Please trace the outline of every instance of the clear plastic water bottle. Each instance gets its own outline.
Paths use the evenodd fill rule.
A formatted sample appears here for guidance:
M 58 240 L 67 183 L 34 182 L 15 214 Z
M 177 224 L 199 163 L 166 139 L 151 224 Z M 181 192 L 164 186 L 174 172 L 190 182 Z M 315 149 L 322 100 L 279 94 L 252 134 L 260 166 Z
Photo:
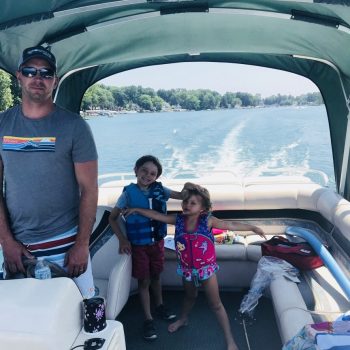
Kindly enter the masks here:
M 45 260 L 42 258 L 38 258 L 38 260 L 35 267 L 35 278 L 38 279 L 50 279 L 51 277 L 51 272 L 50 268 L 47 264 Z

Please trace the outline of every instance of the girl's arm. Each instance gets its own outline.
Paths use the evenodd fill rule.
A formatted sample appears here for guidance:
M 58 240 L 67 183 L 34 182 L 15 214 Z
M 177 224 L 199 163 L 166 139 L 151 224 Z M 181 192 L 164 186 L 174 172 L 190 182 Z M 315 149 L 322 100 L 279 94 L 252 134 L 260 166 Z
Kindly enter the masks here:
M 252 231 L 262 237 L 266 239 L 266 237 L 262 229 L 256 226 L 237 222 L 231 221 L 221 220 L 213 216 L 211 216 L 208 220 L 208 225 L 215 228 L 236 231 L 234 230 L 241 231 Z
M 154 210 L 141 208 L 127 208 L 123 213 L 125 217 L 127 217 L 132 214 L 136 213 L 154 220 L 169 224 L 171 224 L 175 225 L 176 221 L 176 216 L 174 215 L 168 215 L 160 213 Z

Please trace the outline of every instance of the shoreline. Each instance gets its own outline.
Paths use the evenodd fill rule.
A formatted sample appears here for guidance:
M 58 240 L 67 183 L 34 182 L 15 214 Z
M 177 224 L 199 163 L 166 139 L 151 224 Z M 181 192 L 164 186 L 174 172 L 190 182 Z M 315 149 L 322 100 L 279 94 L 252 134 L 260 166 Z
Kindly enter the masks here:
M 202 112 L 211 111 L 234 110 L 247 109 L 270 108 L 286 108 L 303 109 L 309 107 L 315 107 L 325 105 L 323 104 L 307 104 L 305 105 L 273 105 L 265 106 L 267 105 L 255 106 L 240 107 L 232 108 L 223 108 L 211 109 L 195 110 L 181 109 L 177 108 L 157 111 L 145 110 L 122 110 L 118 111 L 112 110 L 98 110 L 80 111 L 80 115 L 84 118 L 107 117 L 113 117 L 121 115 L 131 114 L 148 113 L 168 113 L 191 112 Z

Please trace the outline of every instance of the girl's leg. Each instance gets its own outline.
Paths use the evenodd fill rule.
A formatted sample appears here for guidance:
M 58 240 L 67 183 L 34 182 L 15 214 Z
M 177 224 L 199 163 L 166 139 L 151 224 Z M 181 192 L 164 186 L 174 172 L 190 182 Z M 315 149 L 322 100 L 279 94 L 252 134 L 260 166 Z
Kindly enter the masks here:
M 185 326 L 188 324 L 188 317 L 189 313 L 194 305 L 195 301 L 197 297 L 198 293 L 197 289 L 193 283 L 194 282 L 188 282 L 184 280 L 183 279 L 183 283 L 185 294 L 180 318 L 176 321 L 175 322 L 170 324 L 168 328 L 168 332 L 173 332 L 177 331 L 180 327 Z
M 152 317 L 150 307 L 150 292 L 149 294 L 150 280 L 148 279 L 139 279 L 138 282 L 138 290 L 141 303 L 144 313 L 146 321 L 147 320 L 152 320 Z
M 235 342 L 232 334 L 230 325 L 228 317 L 225 309 L 222 303 L 220 298 L 218 284 L 216 275 L 214 274 L 208 279 L 202 282 L 203 287 L 205 291 L 210 307 L 214 312 L 222 329 L 223 329 L 228 350 L 239 350 Z

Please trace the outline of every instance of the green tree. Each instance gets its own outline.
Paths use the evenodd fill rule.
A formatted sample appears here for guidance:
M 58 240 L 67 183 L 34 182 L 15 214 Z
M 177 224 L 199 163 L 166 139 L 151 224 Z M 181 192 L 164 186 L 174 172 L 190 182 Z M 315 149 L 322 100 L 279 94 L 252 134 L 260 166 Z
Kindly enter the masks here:
M 140 96 L 139 97 L 137 101 L 139 106 L 144 110 L 152 111 L 153 109 L 153 105 L 151 96 L 144 94 Z
M 157 111 L 161 111 L 165 102 L 162 98 L 158 96 L 154 96 L 152 99 L 152 103 L 154 107 L 154 110 Z
M 193 94 L 185 95 L 183 100 L 181 103 L 181 107 L 188 110 L 199 110 L 200 108 L 200 101 L 198 97 L 195 94 L 191 93 Z
M 16 105 L 20 104 L 22 100 L 21 97 L 22 96 L 20 84 L 15 76 L 10 75 L 11 83 L 11 92 L 13 99 L 13 105 Z
M 204 110 L 209 109 L 216 109 L 218 106 L 221 99 L 221 97 L 216 91 L 206 90 L 200 89 L 202 90 L 196 90 L 192 92 L 198 97 L 198 98 L 200 102 L 200 109 Z
M 222 97 L 220 103 L 220 107 L 223 108 L 234 108 L 235 106 L 235 105 L 234 101 L 236 97 L 235 93 L 230 92 L 226 92 Z
M 9 74 L 1 70 L 0 71 L 0 110 L 2 111 L 7 109 L 13 105 L 13 98 L 11 90 L 11 79 Z
M 140 95 L 138 87 L 134 86 L 131 86 L 125 87 L 124 92 L 126 95 L 128 99 L 128 101 L 133 101 L 135 102 L 139 96 Z M 141 88 L 140 86 L 139 88 Z
M 112 90 L 112 93 L 114 98 L 114 102 L 115 106 L 120 108 L 124 108 L 127 106 L 128 100 L 127 96 L 124 91 L 125 90 L 118 88 L 116 88 Z

